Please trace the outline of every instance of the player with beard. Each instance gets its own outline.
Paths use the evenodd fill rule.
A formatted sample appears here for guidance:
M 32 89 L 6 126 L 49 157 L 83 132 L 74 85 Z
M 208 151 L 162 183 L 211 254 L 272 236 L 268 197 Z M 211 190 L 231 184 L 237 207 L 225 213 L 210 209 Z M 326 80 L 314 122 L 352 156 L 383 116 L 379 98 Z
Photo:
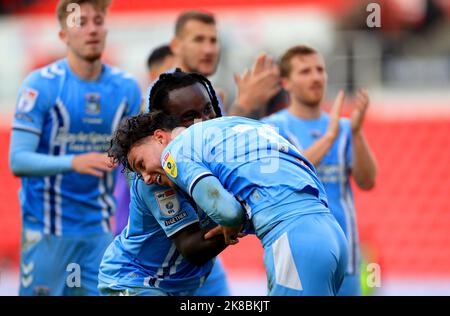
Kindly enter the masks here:
M 324 185 L 328 198 L 330 209 L 344 231 L 348 241 L 349 259 L 344 281 L 337 295 L 361 295 L 359 267 L 360 263 L 360 252 L 355 209 L 350 182 L 350 176 L 354 179 L 360 189 L 369 190 L 375 185 L 376 163 L 362 131 L 362 125 L 369 103 L 367 90 L 363 89 L 358 91 L 355 100 L 355 106 L 349 119 L 339 117 L 344 99 L 344 93 L 340 91 L 329 114 L 321 110 L 321 104 L 324 94 L 327 81 L 327 75 L 323 57 L 313 48 L 306 46 L 295 46 L 286 51 L 282 57 L 280 65 L 283 88 L 289 92 L 290 102 L 287 109 L 282 110 L 264 119 L 264 121 L 277 127 L 280 133 L 293 143 L 316 168 L 319 178 Z

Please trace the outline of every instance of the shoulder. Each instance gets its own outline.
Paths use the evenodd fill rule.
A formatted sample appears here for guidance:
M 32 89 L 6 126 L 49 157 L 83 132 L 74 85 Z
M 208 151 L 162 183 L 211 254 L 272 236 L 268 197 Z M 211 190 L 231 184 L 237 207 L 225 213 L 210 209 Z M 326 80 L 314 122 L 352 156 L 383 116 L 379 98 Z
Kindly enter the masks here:
M 105 68 L 105 72 L 107 73 L 107 80 L 114 84 L 123 88 L 136 90 L 136 89 L 140 90 L 138 82 L 135 76 L 134 76 L 130 73 L 117 67 L 108 65 L 109 64 L 102 64 Z
M 46 105 L 51 106 L 56 98 L 57 97 L 58 89 L 61 79 L 64 75 L 65 71 L 61 64 L 64 60 L 60 60 L 41 68 L 35 70 L 28 74 L 21 84 L 17 106 L 18 111 L 27 112 L 31 111 L 35 106 L 35 105 L 41 109 L 45 109 Z
M 58 79 L 65 75 L 65 71 L 62 65 L 62 59 L 53 63 L 43 67 L 35 70 L 28 74 L 28 75 L 23 82 L 23 86 L 37 89 L 41 91 L 46 89 L 51 91 L 55 91 L 54 85 L 59 83 Z

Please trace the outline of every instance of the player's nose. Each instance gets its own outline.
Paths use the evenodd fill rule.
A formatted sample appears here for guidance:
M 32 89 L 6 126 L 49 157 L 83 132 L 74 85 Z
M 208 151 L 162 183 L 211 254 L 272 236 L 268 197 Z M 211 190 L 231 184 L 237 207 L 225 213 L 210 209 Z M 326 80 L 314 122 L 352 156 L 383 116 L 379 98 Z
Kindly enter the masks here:
M 152 184 L 151 177 L 149 174 L 144 174 L 142 175 L 145 183 L 148 184 Z
M 211 55 L 215 52 L 216 48 L 216 45 L 213 43 L 209 42 L 205 42 L 203 46 L 203 50 L 205 54 Z

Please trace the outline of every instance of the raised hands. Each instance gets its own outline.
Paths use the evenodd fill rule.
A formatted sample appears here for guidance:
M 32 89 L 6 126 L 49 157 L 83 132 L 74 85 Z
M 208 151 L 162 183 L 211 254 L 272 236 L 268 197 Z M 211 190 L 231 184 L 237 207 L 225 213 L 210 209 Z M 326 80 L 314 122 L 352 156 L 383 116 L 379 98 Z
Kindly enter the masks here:
M 370 102 L 367 89 L 359 89 L 356 94 L 354 104 L 354 108 L 351 114 L 351 123 L 352 133 L 354 134 L 358 133 L 361 129 L 362 124 Z
M 231 115 L 247 115 L 256 111 L 260 111 L 265 108 L 269 100 L 280 91 L 281 87 L 278 66 L 273 62 L 272 58 L 264 53 L 262 53 L 256 59 L 251 70 L 246 69 L 242 75 L 236 74 L 234 76 L 235 81 L 238 88 L 238 95 L 235 103 L 231 110 Z
M 339 133 L 339 120 L 342 110 L 344 100 L 345 96 L 343 90 L 340 90 L 334 102 L 329 114 L 330 120 L 328 125 L 327 132 L 326 132 L 333 140 L 336 139 Z

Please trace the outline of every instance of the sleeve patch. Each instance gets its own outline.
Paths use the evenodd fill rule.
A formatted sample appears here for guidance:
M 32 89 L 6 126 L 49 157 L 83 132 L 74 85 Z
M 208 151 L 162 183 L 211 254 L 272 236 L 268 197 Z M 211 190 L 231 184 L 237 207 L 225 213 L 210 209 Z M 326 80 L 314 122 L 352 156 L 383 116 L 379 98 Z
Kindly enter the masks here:
M 163 162 L 163 168 L 172 178 L 176 178 L 178 174 L 177 167 L 173 158 L 170 153 L 171 152 L 167 152 L 164 157 Z
M 179 221 L 188 216 L 187 212 L 185 211 L 184 211 L 179 214 L 169 219 L 164 221 L 166 227 L 167 226 L 174 224 Z
M 38 91 L 30 88 L 26 88 L 22 93 L 18 101 L 17 108 L 18 111 L 24 113 L 30 112 L 34 107 L 38 96 Z
M 174 189 L 170 189 L 168 190 L 155 192 L 155 197 L 159 207 L 160 212 L 165 216 L 172 216 L 178 213 L 180 209 L 180 203 L 177 197 L 176 193 Z

